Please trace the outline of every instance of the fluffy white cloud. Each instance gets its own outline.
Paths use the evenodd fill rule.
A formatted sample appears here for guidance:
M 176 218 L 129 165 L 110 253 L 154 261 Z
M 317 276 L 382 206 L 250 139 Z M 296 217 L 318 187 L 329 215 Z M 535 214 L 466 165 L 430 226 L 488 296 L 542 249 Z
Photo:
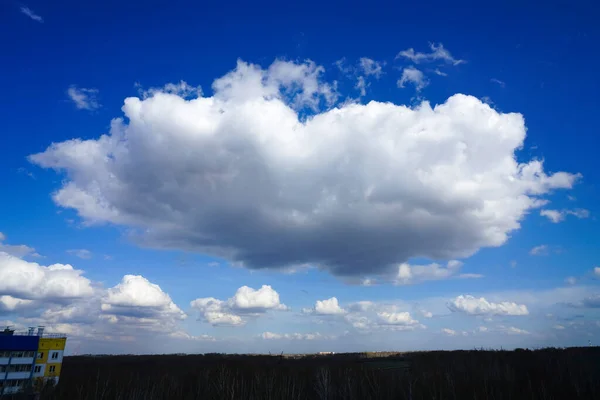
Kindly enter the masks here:
M 359 301 L 347 305 L 347 310 L 344 310 L 344 321 L 349 324 L 356 330 L 361 333 L 365 333 L 379 331 L 411 331 L 417 329 L 425 329 L 424 325 L 420 324 L 418 320 L 414 319 L 410 312 L 403 310 L 407 307 L 399 307 L 398 305 L 390 304 L 377 303 L 369 301 Z M 431 318 L 433 313 L 420 309 L 418 312 L 426 318 Z
M 256 290 L 247 286 L 240 287 L 232 298 L 224 301 L 210 297 L 208 298 L 199 298 L 192 301 L 191 306 L 200 312 L 203 319 L 210 324 L 216 326 L 239 326 L 244 325 L 247 321 L 248 317 L 256 316 L 271 310 L 288 310 L 289 308 L 280 302 L 279 294 L 269 285 L 263 285 L 260 289 Z
M 289 308 L 280 302 L 279 294 L 269 285 L 263 285 L 260 289 L 256 290 L 247 286 L 240 287 L 231 300 L 231 307 L 240 310 L 255 310 L 262 311 L 270 309 L 281 310 L 285 310 Z
M 570 188 L 581 175 L 558 172 L 547 176 L 540 160 L 518 162 L 514 154 L 523 145 L 526 129 L 521 114 L 502 114 L 473 97 L 457 94 L 433 108 L 427 101 L 414 108 L 387 103 L 349 104 L 319 112 L 306 111 L 333 104 L 337 96 L 335 85 L 321 82 L 322 68 L 310 62 L 299 64 L 277 61 L 267 69 L 239 61 L 236 69 L 213 83 L 214 96 L 186 100 L 174 94 L 159 92 L 145 99 L 127 98 L 122 109 L 127 119 L 114 119 L 109 133 L 96 139 L 76 139 L 54 144 L 44 152 L 30 156 L 32 163 L 66 172 L 65 184 L 52 197 L 58 205 L 75 209 L 86 223 L 109 222 L 134 228 L 132 238 L 149 246 L 182 249 L 223 257 L 249 268 L 282 268 L 309 263 L 339 276 L 385 275 L 412 257 L 447 259 L 467 257 L 483 247 L 502 246 L 529 211 L 544 204 L 542 196 L 553 189 Z
M 411 313 L 405 312 L 389 312 L 384 311 L 376 313 L 380 324 L 389 325 L 401 325 L 408 326 L 418 324 L 418 321 L 413 319 L 410 314 Z
M 94 340 L 108 340 L 109 337 L 130 338 L 142 340 L 157 340 L 157 335 L 167 335 L 179 330 L 178 323 L 186 316 L 157 285 L 140 276 L 126 275 L 118 285 L 108 289 L 96 287 L 93 295 L 88 297 L 73 299 L 66 303 L 54 306 L 44 303 L 44 311 L 40 314 L 28 317 L 24 320 L 29 325 L 46 325 L 48 332 L 66 333 L 72 336 Z
M 17 298 L 27 300 L 36 300 L 57 301 L 93 295 L 93 291 L 90 280 L 82 276 L 83 271 L 74 269 L 71 265 L 56 264 L 45 266 L 23 260 L 4 252 L 0 252 L 0 293 Z
M 65 333 L 75 339 L 106 340 L 113 338 L 120 340 L 138 339 L 142 341 L 157 341 L 158 335 L 165 337 L 180 330 L 178 323 L 187 316 L 159 286 L 150 282 L 142 276 L 125 275 L 119 284 L 106 290 L 99 282 L 93 282 L 83 276 L 83 271 L 75 269 L 71 265 L 59 264 L 44 266 L 15 257 L 4 252 L 0 252 L 0 314 L 16 315 L 17 319 L 13 325 L 18 329 L 24 329 L 28 326 L 45 325 L 47 333 Z
M 397 82 L 398 88 L 405 88 L 406 83 L 410 83 L 414 85 L 416 91 L 419 92 L 429 84 L 429 82 L 425 76 L 422 71 L 414 67 L 407 67 L 403 69 L 401 77 Z
M 92 111 L 101 107 L 97 99 L 98 90 L 93 88 L 80 88 L 75 85 L 71 85 L 67 91 L 67 94 L 72 101 L 75 105 L 77 109 L 80 109 Z
M 417 64 L 425 62 L 442 61 L 449 64 L 453 65 L 457 65 L 467 62 L 464 60 L 454 58 L 448 50 L 444 48 L 442 43 L 437 44 L 433 43 L 428 44 L 432 52 L 428 53 L 417 52 L 412 48 L 399 52 L 396 58 L 406 58 Z
M 346 313 L 347 311 L 340 307 L 337 297 L 333 297 L 328 299 L 322 300 L 317 300 L 314 307 L 309 309 L 303 309 L 303 312 L 308 314 L 325 315 L 341 315 Z
M 425 281 L 446 279 L 451 277 L 468 278 L 479 278 L 482 276 L 478 274 L 459 274 L 461 268 L 463 264 L 462 262 L 455 260 L 450 260 L 445 267 L 437 263 L 433 263 L 426 265 L 411 265 L 407 263 L 403 263 L 398 266 L 397 274 L 391 279 L 395 284 L 400 285 L 417 283 Z
M 527 307 L 513 302 L 505 302 L 495 303 L 487 301 L 484 297 L 478 298 L 469 295 L 460 295 L 448 304 L 449 309 L 454 312 L 460 312 L 472 315 L 503 315 L 520 316 L 529 314 Z
M 545 209 L 540 211 L 540 215 L 545 217 L 549 219 L 552 223 L 558 223 L 565 220 L 566 216 L 571 215 L 575 216 L 576 218 L 583 219 L 587 218 L 591 215 L 588 210 L 579 208 L 580 209 L 576 209 L 570 210 L 569 209 L 559 210 Z
M 228 312 L 227 302 L 222 301 L 214 298 L 199 298 L 191 301 L 191 306 L 199 311 L 205 321 L 214 326 L 240 326 L 245 324 L 245 320 L 242 320 L 242 317 L 234 314 L 230 311 Z
M 107 290 L 106 294 L 102 299 L 102 303 L 101 308 L 104 313 L 119 316 L 133 316 L 150 318 L 154 318 L 158 317 L 162 319 L 168 318 L 181 319 L 187 318 L 185 314 L 158 285 L 151 283 L 147 279 L 140 275 L 125 275 L 119 284 Z
M 71 324 L 85 324 L 90 325 L 98 320 L 101 309 L 101 305 L 98 296 L 87 301 L 82 301 L 74 302 L 65 306 L 57 307 L 52 307 L 44 310 L 40 317 L 45 323 L 56 324 L 66 323 Z
M 36 303 L 32 300 L 26 300 L 6 295 L 2 295 L 0 298 L 0 312 L 13 312 L 28 308 L 29 307 L 34 305 Z

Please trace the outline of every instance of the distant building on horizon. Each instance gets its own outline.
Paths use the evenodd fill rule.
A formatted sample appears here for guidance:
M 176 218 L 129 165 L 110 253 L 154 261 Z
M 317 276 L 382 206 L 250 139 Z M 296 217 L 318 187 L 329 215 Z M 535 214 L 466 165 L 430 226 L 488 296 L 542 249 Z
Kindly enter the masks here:
M 16 332 L 8 327 L 0 332 L 0 395 L 17 393 L 27 388 L 39 388 L 49 381 L 57 384 L 59 379 L 67 336 L 63 334 L 44 334 L 44 327 L 39 326 L 36 333 L 33 326 L 26 332 Z

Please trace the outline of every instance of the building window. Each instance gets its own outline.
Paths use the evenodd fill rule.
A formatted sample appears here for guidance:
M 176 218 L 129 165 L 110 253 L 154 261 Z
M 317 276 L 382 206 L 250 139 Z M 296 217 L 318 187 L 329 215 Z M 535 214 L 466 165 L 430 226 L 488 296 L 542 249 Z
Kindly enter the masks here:
M 58 359 L 59 353 L 57 352 L 53 352 L 51 356 L 51 359 Z
M 41 371 L 41 367 L 40 365 L 36 365 L 34 369 L 35 374 L 36 373 L 40 373 Z
M 0 351 L 0 357 L 10 357 L 11 353 L 10 351 Z
M 12 356 L 14 358 L 22 358 L 23 356 L 23 352 L 21 351 L 17 351 L 19 352 L 14 352 Z
M 27 372 L 31 371 L 31 364 L 18 364 L 16 365 L 10 365 L 8 368 L 8 372 Z
M 55 371 L 55 366 L 50 366 L 49 368 L 49 372 L 52 373 L 56 372 Z
M 37 359 L 38 357 L 38 359 L 42 359 L 44 355 L 44 354 L 43 352 L 39 352 L 38 355 Z

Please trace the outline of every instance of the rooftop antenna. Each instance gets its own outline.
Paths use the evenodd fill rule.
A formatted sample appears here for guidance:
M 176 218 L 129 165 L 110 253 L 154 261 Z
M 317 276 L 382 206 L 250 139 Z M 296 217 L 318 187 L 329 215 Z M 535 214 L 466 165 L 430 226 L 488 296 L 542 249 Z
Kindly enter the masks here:
M 44 330 L 44 326 L 38 326 L 37 331 L 37 336 L 38 336 L 42 337 L 43 335 Z

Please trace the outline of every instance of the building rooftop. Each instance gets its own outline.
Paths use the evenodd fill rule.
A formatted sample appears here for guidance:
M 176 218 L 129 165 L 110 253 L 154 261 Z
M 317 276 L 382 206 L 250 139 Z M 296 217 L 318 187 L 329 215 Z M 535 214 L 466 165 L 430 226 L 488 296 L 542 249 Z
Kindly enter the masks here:
M 4 330 L 0 331 L 0 336 L 35 336 L 43 338 L 65 338 L 68 336 L 63 333 L 44 333 L 44 327 L 38 327 L 36 332 L 34 327 L 30 327 L 28 331 L 16 331 L 9 328 L 11 327 L 6 327 Z

